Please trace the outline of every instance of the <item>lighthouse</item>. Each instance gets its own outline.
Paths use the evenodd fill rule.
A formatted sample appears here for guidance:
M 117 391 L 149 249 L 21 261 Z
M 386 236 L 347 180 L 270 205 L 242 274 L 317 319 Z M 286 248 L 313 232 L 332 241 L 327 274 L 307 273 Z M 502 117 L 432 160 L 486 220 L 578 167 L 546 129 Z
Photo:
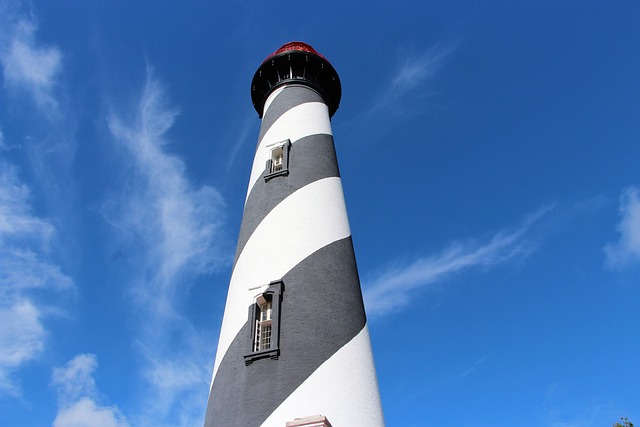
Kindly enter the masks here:
M 330 121 L 338 108 L 341 96 L 341 83 L 333 66 L 321 54 L 305 43 L 291 41 L 263 60 L 253 78 L 250 91 L 253 104 L 262 121 L 248 187 L 239 237 L 217 350 L 204 427 L 283 427 L 302 426 L 325 427 L 383 427 L 384 423 L 366 318 Z

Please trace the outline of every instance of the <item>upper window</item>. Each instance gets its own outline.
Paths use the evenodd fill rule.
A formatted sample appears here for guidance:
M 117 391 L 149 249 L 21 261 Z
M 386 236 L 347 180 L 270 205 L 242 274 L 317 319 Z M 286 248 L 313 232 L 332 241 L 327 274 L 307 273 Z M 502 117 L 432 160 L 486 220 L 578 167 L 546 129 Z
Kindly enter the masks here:
M 283 170 L 283 166 L 284 150 L 282 146 L 271 149 L 271 162 L 270 173 L 274 173 L 279 172 Z
M 283 281 L 276 281 L 270 283 L 269 287 L 261 294 L 257 296 L 254 303 L 249 310 L 249 323 L 251 326 L 250 345 L 250 353 L 244 356 L 245 364 L 248 365 L 258 359 L 265 358 L 278 359 L 279 353 L 280 310 L 283 288 Z
M 267 181 L 277 176 L 285 176 L 289 174 L 289 155 L 291 144 L 290 140 L 285 140 L 287 141 L 280 142 L 269 147 L 267 147 L 270 151 L 270 157 L 266 164 L 265 181 Z

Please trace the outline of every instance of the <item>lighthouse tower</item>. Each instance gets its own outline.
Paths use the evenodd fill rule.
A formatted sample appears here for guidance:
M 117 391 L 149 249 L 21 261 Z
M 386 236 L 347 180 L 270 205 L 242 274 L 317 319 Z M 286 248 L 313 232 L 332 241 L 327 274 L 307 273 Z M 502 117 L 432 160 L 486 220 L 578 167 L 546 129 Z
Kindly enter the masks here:
M 332 65 L 308 44 L 293 42 L 284 45 L 265 60 L 255 73 L 251 88 L 253 104 L 262 121 L 245 204 L 243 217 L 218 345 L 204 427 L 284 427 L 288 426 L 381 427 L 384 423 L 370 341 L 330 122 L 339 105 L 341 94 L 340 80 Z

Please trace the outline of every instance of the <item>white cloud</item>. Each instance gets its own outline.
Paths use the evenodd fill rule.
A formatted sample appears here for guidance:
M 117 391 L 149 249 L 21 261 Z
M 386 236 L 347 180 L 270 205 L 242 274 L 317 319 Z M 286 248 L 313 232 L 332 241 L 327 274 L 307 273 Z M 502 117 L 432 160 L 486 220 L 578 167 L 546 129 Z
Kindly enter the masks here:
M 414 114 L 422 113 L 426 104 L 423 99 L 433 92 L 431 81 L 435 78 L 457 48 L 458 43 L 449 43 L 439 42 L 422 51 L 404 47 L 399 50 L 399 56 L 395 66 L 389 75 L 382 79 L 375 85 L 378 89 L 370 103 L 368 108 L 363 109 L 361 113 L 351 119 L 346 130 L 347 138 L 356 141 L 363 141 L 372 137 L 377 139 L 384 128 L 398 126 L 398 117 L 406 118 Z M 420 104 L 416 104 L 415 100 L 420 100 Z M 375 122 L 375 126 L 370 125 Z
M 4 139 L 4 135 L 1 129 L 0 130 L 0 153 L 4 151 L 9 151 L 16 148 L 19 148 L 19 145 L 15 145 L 7 144 Z
M 40 321 L 40 312 L 27 298 L 7 304 L 3 304 L 0 308 L 0 350 L 0 390 L 14 396 L 19 394 L 19 390 L 10 377 L 11 372 L 40 354 L 44 347 L 44 342 L 46 334 L 43 326 Z
M 53 424 L 54 427 L 127 427 L 129 425 L 125 417 L 120 413 L 116 407 L 100 407 L 92 400 L 88 398 L 83 398 L 71 406 L 59 411 Z
M 132 235 L 142 246 L 144 277 L 138 290 L 146 305 L 151 303 L 154 314 L 161 316 L 171 316 L 177 289 L 185 284 L 180 281 L 181 276 L 208 272 L 227 262 L 221 251 L 221 220 L 224 204 L 219 192 L 210 186 L 193 187 L 185 175 L 185 166 L 183 161 L 166 151 L 164 147 L 168 144 L 165 134 L 171 127 L 177 114 L 176 110 L 167 106 L 162 88 L 150 71 L 135 115 L 136 119 L 134 123 L 126 123 L 114 114 L 109 121 L 109 129 L 125 151 L 131 174 L 127 187 L 106 210 L 108 219 L 126 240 Z
M 36 43 L 35 38 L 37 27 L 33 21 L 25 19 L 17 18 L 6 6 L 0 21 L 4 28 L 0 32 L 0 61 L 3 70 L 5 85 L 10 88 L 23 90 L 27 92 L 39 107 L 50 112 L 56 109 L 58 104 L 52 93 L 55 86 L 62 67 L 60 50 L 55 47 L 41 46 Z
M 224 203 L 218 191 L 209 186 L 194 186 L 186 176 L 184 162 L 167 150 L 169 140 L 166 136 L 177 115 L 176 109 L 167 105 L 163 88 L 149 69 L 141 97 L 133 114 L 122 113 L 112 114 L 109 120 L 109 127 L 122 154 L 121 166 L 126 170 L 127 182 L 122 191 L 106 204 L 104 211 L 107 219 L 118 233 L 120 243 L 131 248 L 136 270 L 132 276 L 135 309 L 143 313 L 145 321 L 139 324 L 137 347 L 146 362 L 142 373 L 149 384 L 143 413 L 136 415 L 136 425 L 192 425 L 201 424 L 206 401 L 211 364 L 210 347 L 203 342 L 202 331 L 196 331 L 181 310 L 181 304 L 186 295 L 189 283 L 197 275 L 210 272 L 232 261 L 221 228 Z M 134 117 L 133 121 L 125 121 L 120 117 Z
M 487 360 L 488 356 L 489 355 L 485 355 L 474 361 L 474 362 L 471 367 L 462 372 L 458 375 L 458 378 L 462 380 L 466 378 L 473 373 Z
M 19 180 L 16 167 L 0 159 L 0 326 L 0 391 L 12 395 L 19 395 L 21 388 L 10 378 L 13 372 L 38 356 L 45 347 L 46 331 L 42 323 L 42 318 L 52 310 L 51 303 L 38 302 L 36 291 L 45 292 L 66 290 L 72 288 L 72 280 L 61 271 L 60 267 L 51 261 L 49 251 L 50 244 L 55 235 L 55 229 L 49 222 L 36 216 L 31 212 L 29 188 Z
M 0 242 L 4 243 L 7 240 L 13 237 L 26 237 L 31 238 L 43 246 L 47 245 L 53 232 L 53 227 L 45 221 L 29 214 L 31 209 L 28 202 L 30 195 L 30 191 L 27 185 L 23 184 L 19 179 L 17 175 L 17 170 L 10 163 L 0 160 L 0 200 Z
M 129 427 L 129 422 L 116 406 L 101 406 L 97 401 L 97 391 L 93 374 L 98 365 L 94 354 L 80 354 L 75 357 L 63 367 L 54 369 L 52 376 L 52 385 L 58 389 L 59 406 L 57 415 L 53 423 L 53 427 Z
M 19 122 L 29 123 L 28 134 L 17 135 L 13 137 L 24 142 L 11 144 L 0 140 L 0 152 L 20 148 L 26 155 L 31 175 L 45 191 L 40 195 L 63 235 L 68 236 L 76 224 L 71 204 L 75 187 L 71 174 L 76 151 L 75 131 L 77 127 L 75 121 L 76 113 L 63 103 L 66 94 L 59 88 L 63 71 L 62 54 L 57 46 L 44 44 L 37 36 L 37 21 L 24 2 L 12 0 L 0 2 L 0 63 L 5 91 L 11 95 L 8 99 L 14 104 L 19 105 L 22 98 L 30 100 L 25 109 L 16 108 L 14 118 Z M 35 105 L 35 109 L 28 106 Z
M 616 228 L 620 236 L 619 240 L 615 243 L 611 243 L 605 246 L 604 250 L 605 254 L 605 262 L 608 267 L 615 269 L 621 268 L 633 262 L 640 262 L 640 188 L 632 186 L 624 190 L 620 198 L 619 212 L 621 219 Z
M 94 354 L 80 354 L 75 357 L 63 367 L 54 369 L 52 375 L 52 384 L 58 388 L 59 398 L 64 401 L 75 400 L 84 396 L 94 395 L 96 388 L 93 373 L 97 367 L 97 360 Z
M 388 89 L 388 94 L 402 94 L 411 89 L 424 83 L 428 78 L 433 78 L 456 48 L 458 44 L 446 45 L 442 43 L 437 43 L 425 51 L 416 53 L 412 51 L 405 52 L 402 58 Z
M 366 115 L 377 114 L 381 113 L 386 114 L 402 110 L 401 105 L 405 96 L 412 91 L 421 94 L 426 93 L 426 85 L 429 80 L 434 78 L 457 47 L 457 43 L 447 45 L 440 42 L 421 52 L 416 52 L 412 49 L 406 49 L 401 52 L 401 56 L 391 78 L 381 92 Z
M 211 375 L 211 354 L 204 349 L 211 349 L 209 341 L 200 340 L 199 346 L 191 344 L 174 356 L 168 355 L 166 351 L 158 354 L 147 351 L 145 355 L 147 366 L 143 373 L 150 386 L 150 392 L 146 399 L 147 410 L 139 416 L 137 424 L 144 426 L 154 426 L 189 427 L 203 424 L 209 387 L 209 379 Z
M 390 268 L 383 272 L 373 279 L 364 283 L 364 297 L 368 315 L 379 316 L 396 311 L 409 304 L 413 295 L 419 290 L 442 281 L 449 275 L 477 267 L 487 268 L 516 259 L 520 259 L 531 253 L 536 247 L 534 240 L 526 238 L 528 233 L 533 225 L 552 208 L 544 208 L 535 213 L 528 216 L 517 229 L 497 232 L 489 241 L 482 243 L 454 243 L 439 254 L 420 258 L 409 264 Z

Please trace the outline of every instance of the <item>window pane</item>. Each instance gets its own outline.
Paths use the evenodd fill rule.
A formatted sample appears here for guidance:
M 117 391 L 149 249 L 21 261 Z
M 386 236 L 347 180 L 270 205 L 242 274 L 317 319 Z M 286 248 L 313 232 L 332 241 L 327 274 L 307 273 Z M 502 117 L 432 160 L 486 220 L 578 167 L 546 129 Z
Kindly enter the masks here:
M 265 350 L 270 348 L 271 342 L 271 325 L 267 325 L 263 326 L 262 331 L 260 342 L 260 350 Z
M 283 147 L 277 147 L 272 150 L 271 154 L 272 154 L 271 158 L 272 162 L 271 167 L 271 171 L 269 172 L 273 173 L 281 171 L 283 168 L 284 152 Z

